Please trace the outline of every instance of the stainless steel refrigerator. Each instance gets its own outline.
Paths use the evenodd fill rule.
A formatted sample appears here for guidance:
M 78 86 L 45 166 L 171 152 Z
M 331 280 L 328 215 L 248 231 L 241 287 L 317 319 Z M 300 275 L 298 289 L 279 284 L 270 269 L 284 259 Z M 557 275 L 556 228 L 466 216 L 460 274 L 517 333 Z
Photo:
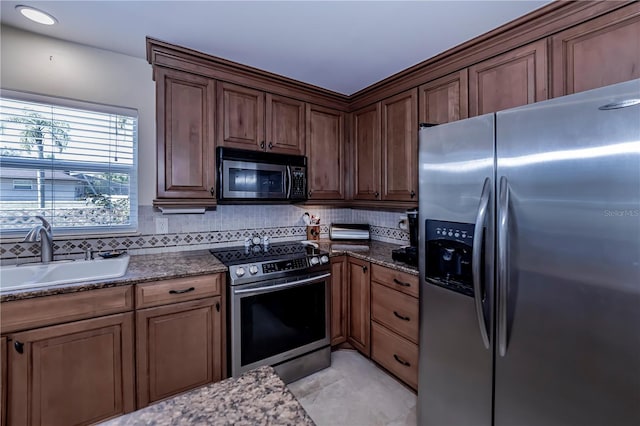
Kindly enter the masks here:
M 418 407 L 418 424 L 467 426 L 640 425 L 640 79 L 629 82 L 434 127 L 421 128 L 419 133 L 420 299 L 420 343 Z

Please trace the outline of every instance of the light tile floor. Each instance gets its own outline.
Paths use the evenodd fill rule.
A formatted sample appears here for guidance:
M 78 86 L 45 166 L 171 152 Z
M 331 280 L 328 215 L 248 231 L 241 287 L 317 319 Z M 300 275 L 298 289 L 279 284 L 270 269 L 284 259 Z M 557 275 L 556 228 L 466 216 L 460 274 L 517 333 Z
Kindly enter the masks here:
M 416 426 L 416 395 L 370 361 L 355 351 L 349 350 L 340 350 L 332 353 L 332 366 L 326 369 L 287 385 L 318 426 Z

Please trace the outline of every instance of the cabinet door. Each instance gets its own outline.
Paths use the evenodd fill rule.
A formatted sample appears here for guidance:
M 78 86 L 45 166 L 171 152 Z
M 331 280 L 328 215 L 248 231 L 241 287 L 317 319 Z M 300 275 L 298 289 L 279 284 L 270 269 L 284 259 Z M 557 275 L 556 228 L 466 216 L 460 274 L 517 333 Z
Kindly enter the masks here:
M 344 113 L 339 111 L 314 105 L 307 104 L 306 136 L 306 153 L 308 157 L 308 187 L 310 199 L 344 199 Z
M 382 200 L 413 201 L 417 200 L 418 185 L 417 159 L 418 155 L 417 137 L 418 131 L 418 98 L 416 89 L 412 89 L 382 101 Z
M 137 392 L 138 408 L 142 408 L 150 403 L 211 382 L 222 380 L 221 297 L 213 297 L 195 301 L 187 302 L 140 310 L 136 312 L 136 330 Z
M 218 83 L 218 145 L 242 149 L 257 150 L 263 150 L 265 146 L 264 131 L 264 92 L 228 83 Z
M 346 261 L 346 256 L 340 256 L 331 258 L 331 345 L 336 345 L 346 341 L 347 333 L 347 301 L 348 297 L 347 290 Z
M 556 34 L 552 37 L 553 59 L 553 96 L 557 97 L 634 79 L 640 78 L 640 3 L 636 2 L 626 7 Z
M 380 200 L 380 170 L 381 166 L 380 155 L 380 103 L 375 104 L 364 108 L 354 112 L 352 118 L 354 149 L 354 199 L 359 200 Z
M 214 123 L 215 89 L 214 80 L 180 71 L 156 68 L 157 97 L 157 151 L 158 167 L 157 198 L 197 198 L 215 200 L 213 191 L 215 187 L 215 169 L 213 165 L 215 161 Z
M 133 411 L 135 407 L 134 395 L 133 340 L 133 313 L 125 313 L 80 321 L 13 334 L 8 336 L 11 347 L 9 351 L 9 425 L 85 425 Z
M 468 72 L 466 69 L 429 82 L 419 87 L 419 109 L 420 123 L 442 124 L 463 119 L 468 117 Z
M 0 339 L 0 413 L 0 425 L 5 426 L 6 424 L 6 411 L 7 399 L 6 394 L 7 386 L 7 340 L 5 336 Z
M 547 82 L 548 76 L 546 40 L 541 40 L 510 51 L 472 66 L 469 69 L 469 116 L 476 116 L 536 102 L 547 99 Z
M 304 155 L 305 151 L 305 103 L 296 100 L 271 94 L 266 94 L 266 148 L 267 152 L 271 152 L 298 155 Z
M 370 269 L 369 262 L 363 261 L 358 259 L 348 258 L 347 264 L 348 280 L 348 308 L 349 316 L 347 341 L 366 356 L 370 356 Z

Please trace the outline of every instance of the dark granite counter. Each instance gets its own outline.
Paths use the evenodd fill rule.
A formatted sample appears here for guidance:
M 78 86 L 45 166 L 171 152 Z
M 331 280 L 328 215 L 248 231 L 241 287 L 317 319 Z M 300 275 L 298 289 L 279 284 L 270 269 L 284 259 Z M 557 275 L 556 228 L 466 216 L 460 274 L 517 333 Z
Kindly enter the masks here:
M 5 302 L 36 297 L 74 292 L 176 278 L 226 272 L 227 268 L 207 250 L 188 251 L 131 256 L 129 265 L 126 274 L 122 277 L 105 280 L 61 285 L 41 288 L 14 290 L 0 295 L 0 302 Z M 344 242 L 322 240 L 317 243 L 324 250 L 328 251 L 333 256 L 345 254 L 377 264 L 412 274 L 418 275 L 417 268 L 407 264 L 393 260 L 390 251 L 401 246 L 380 241 Z
M 101 424 L 105 426 L 146 425 L 244 425 L 248 426 L 259 425 L 279 425 L 314 426 L 313 422 L 301 405 L 271 367 L 265 366 L 248 372 L 237 378 L 232 378 L 191 391 L 106 422 Z

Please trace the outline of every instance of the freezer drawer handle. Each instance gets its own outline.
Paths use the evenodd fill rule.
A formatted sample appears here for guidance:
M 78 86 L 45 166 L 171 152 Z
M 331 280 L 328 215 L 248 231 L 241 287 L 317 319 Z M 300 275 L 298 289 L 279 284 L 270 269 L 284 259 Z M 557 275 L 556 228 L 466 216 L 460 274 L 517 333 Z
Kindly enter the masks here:
M 489 349 L 490 344 L 484 312 L 483 305 L 484 293 L 482 283 L 483 279 L 482 274 L 482 257 L 484 237 L 484 231 L 487 213 L 491 196 L 491 178 L 485 178 L 475 223 L 473 244 L 472 251 L 472 276 L 474 291 L 474 298 L 476 314 L 483 343 L 486 349 Z
M 409 287 L 412 285 L 409 283 L 403 282 L 395 278 L 392 280 L 397 284 L 405 287 Z
M 410 321 L 410 317 L 403 316 L 398 313 L 397 311 L 393 311 L 394 315 L 398 318 L 405 321 Z
M 498 347 L 500 356 L 505 357 L 507 349 L 507 287 L 509 274 L 508 263 L 508 241 L 509 219 L 509 188 L 507 178 L 503 175 L 500 180 L 500 191 L 498 227 L 498 257 L 497 261 L 498 279 L 498 325 L 497 329 L 498 335 Z
M 405 366 L 409 367 L 412 365 L 408 362 L 403 360 L 395 354 L 393 356 L 396 361 L 401 364 Z

